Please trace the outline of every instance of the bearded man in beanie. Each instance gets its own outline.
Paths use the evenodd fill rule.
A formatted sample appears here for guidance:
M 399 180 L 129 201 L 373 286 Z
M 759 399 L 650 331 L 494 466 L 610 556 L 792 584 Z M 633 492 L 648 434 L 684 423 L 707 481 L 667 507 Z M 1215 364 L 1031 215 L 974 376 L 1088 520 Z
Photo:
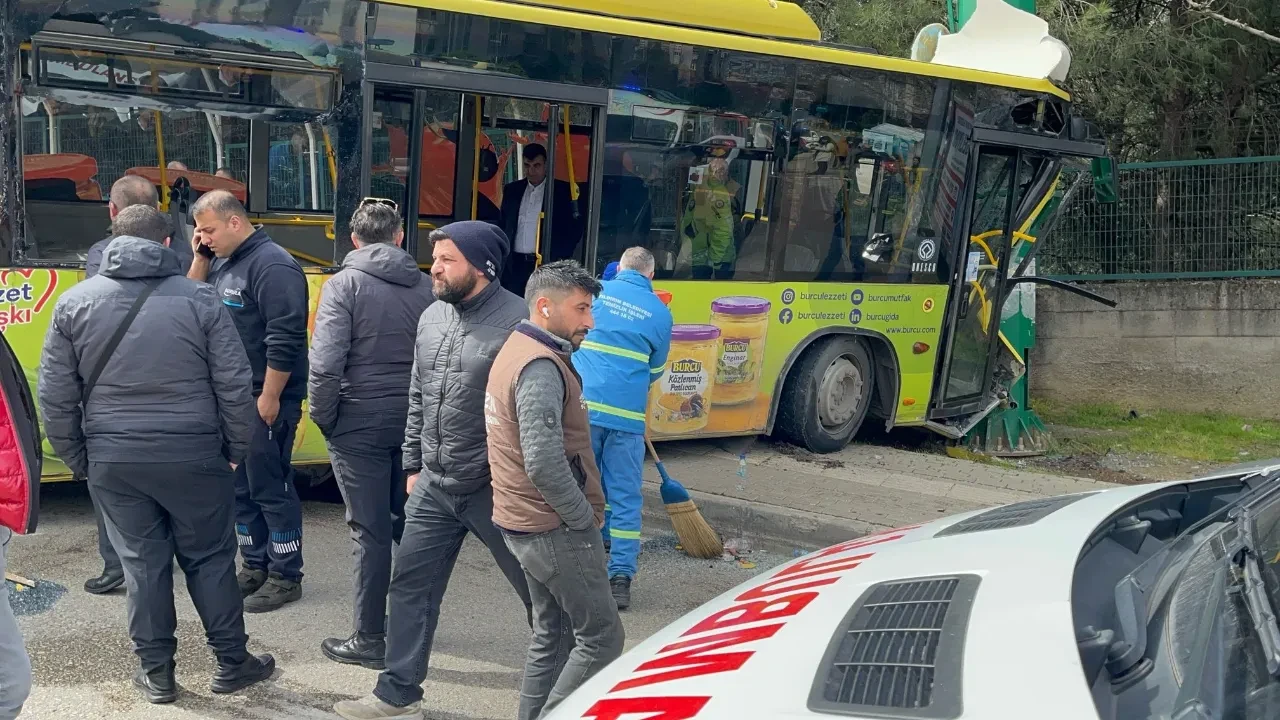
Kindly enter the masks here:
M 484 413 L 485 390 L 492 362 L 514 328 L 529 316 L 524 300 L 502 288 L 498 280 L 510 244 L 503 230 L 479 220 L 452 223 L 432 232 L 432 289 L 437 301 L 422 314 L 418 325 L 402 459 L 409 489 L 402 540 L 394 553 L 384 665 L 371 698 L 336 703 L 334 711 L 346 720 L 371 720 L 383 718 L 423 719 L 421 701 L 440 605 L 463 540 L 469 531 L 486 545 L 531 617 L 531 602 L 524 572 L 505 544 L 501 533 L 492 523 L 493 505 Z

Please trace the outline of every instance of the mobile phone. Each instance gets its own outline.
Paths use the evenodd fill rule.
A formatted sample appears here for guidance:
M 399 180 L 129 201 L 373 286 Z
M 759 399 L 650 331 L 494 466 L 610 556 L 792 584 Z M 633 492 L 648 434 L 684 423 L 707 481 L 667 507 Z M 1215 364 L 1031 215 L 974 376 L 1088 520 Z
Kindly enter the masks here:
M 201 242 L 197 244 L 197 252 L 202 256 L 209 259 L 214 259 L 216 256 L 214 251 L 207 245 Z

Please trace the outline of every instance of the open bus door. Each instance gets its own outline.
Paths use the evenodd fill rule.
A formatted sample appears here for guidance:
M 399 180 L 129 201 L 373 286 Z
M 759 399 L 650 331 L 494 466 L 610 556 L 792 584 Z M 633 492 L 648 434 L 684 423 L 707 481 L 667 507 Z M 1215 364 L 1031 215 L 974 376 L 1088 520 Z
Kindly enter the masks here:
M 1069 284 L 1025 274 L 1036 249 L 1057 221 L 1059 208 L 1064 207 L 1086 177 L 1076 173 L 1075 181 L 1063 190 L 1064 166 L 1079 159 L 1105 156 L 1104 146 L 1082 142 L 1050 139 L 976 127 L 968 165 L 963 208 L 951 243 L 951 288 L 929 415 L 928 427 L 955 440 L 964 436 L 985 416 L 1008 399 L 1008 387 L 1026 371 L 1026 361 L 999 329 L 1006 298 L 1017 284 L 1027 282 L 1050 284 L 1114 307 L 1116 302 Z

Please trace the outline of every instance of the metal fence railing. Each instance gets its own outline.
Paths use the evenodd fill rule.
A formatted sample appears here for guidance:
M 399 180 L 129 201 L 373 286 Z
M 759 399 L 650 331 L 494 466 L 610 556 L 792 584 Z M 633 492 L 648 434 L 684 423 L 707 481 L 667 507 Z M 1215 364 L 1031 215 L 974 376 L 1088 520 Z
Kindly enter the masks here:
M 1063 217 L 1038 256 L 1040 273 L 1077 280 L 1160 279 L 1207 277 L 1280 276 L 1280 155 L 1256 157 L 1117 164 L 1114 198 L 1101 197 L 1088 185 L 1062 208 Z

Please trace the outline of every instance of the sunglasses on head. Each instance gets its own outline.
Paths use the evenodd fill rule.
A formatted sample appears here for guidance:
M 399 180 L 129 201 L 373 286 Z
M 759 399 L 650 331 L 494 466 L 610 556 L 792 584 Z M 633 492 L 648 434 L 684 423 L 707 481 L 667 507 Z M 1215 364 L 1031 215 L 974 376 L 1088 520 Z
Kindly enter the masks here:
M 364 207 L 370 205 L 380 205 L 388 207 L 394 211 L 398 212 L 398 203 L 391 199 L 374 197 L 366 197 L 359 202 L 359 207 Z

